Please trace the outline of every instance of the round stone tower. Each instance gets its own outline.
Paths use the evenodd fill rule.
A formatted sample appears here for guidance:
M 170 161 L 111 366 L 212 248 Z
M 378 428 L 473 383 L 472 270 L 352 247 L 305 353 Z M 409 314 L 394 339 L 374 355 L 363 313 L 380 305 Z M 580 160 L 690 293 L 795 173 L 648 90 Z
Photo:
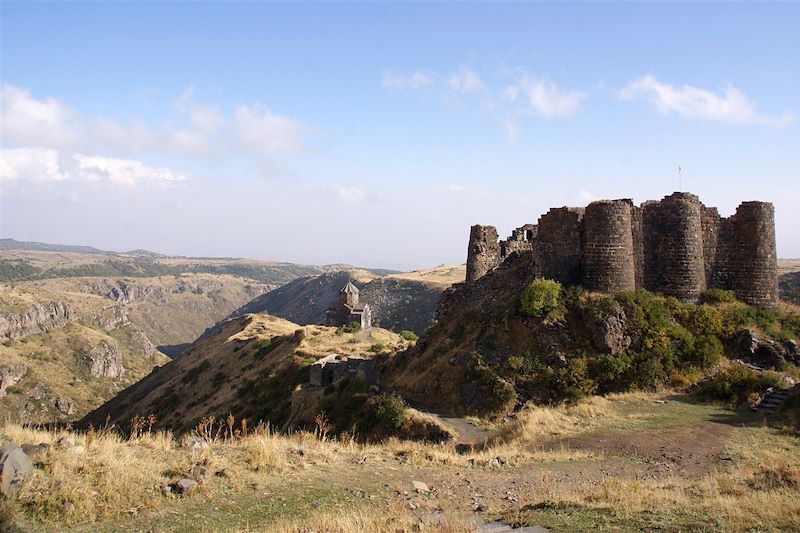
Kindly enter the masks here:
M 732 287 L 737 297 L 746 303 L 770 309 L 778 308 L 778 280 L 774 217 L 774 207 L 772 203 L 751 201 L 742 203 L 738 208 L 733 218 L 733 243 L 729 259 L 732 276 Z
M 604 200 L 590 203 L 586 208 L 583 220 L 583 286 L 590 291 L 611 292 L 636 289 L 636 279 L 632 225 L 632 203 L 628 200 Z
M 658 204 L 655 243 L 659 285 L 658 289 L 666 295 L 674 296 L 682 301 L 695 304 L 706 287 L 702 225 L 703 207 L 697 196 L 687 193 L 678 192 L 666 197 Z
M 466 271 L 466 281 L 469 283 L 477 280 L 500 263 L 500 246 L 498 240 L 498 234 L 496 228 L 492 226 L 475 225 L 471 227 L 468 248 Z

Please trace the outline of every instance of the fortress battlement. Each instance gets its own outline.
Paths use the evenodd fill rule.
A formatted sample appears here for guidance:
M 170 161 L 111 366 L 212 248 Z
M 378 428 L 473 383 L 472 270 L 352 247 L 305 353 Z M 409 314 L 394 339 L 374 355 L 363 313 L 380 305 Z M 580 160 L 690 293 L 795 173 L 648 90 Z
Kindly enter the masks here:
M 731 289 L 743 302 L 769 309 L 776 309 L 778 301 L 778 283 L 773 204 L 766 202 L 747 201 L 740 204 L 734 215 L 722 219 L 717 209 L 704 206 L 696 195 L 678 191 L 659 201 L 648 201 L 636 207 L 630 199 L 594 201 L 584 208 L 553 208 L 539 218 L 537 224 L 526 224 L 514 230 L 508 239 L 499 242 L 496 227 L 477 225 L 471 227 L 467 261 L 467 283 L 474 282 L 514 254 L 527 254 L 536 265 L 542 277 L 554 279 L 565 285 L 582 285 L 589 291 L 612 292 L 642 288 L 672 296 L 689 303 L 696 303 L 706 288 Z

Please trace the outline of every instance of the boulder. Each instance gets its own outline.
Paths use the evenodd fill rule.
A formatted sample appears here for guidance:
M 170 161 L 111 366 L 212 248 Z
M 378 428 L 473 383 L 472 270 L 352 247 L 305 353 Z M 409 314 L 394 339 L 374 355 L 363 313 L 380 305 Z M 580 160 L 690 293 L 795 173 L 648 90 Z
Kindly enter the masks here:
M 418 492 L 424 492 L 426 493 L 430 491 L 429 487 L 426 483 L 419 481 L 412 481 L 412 485 L 414 490 Z
M 22 379 L 26 374 L 28 369 L 25 364 L 17 364 L 0 368 L 0 399 L 6 395 L 6 389 L 14 385 Z
M 33 461 L 39 461 L 45 457 L 50 447 L 47 443 L 40 443 L 38 444 L 23 444 L 21 447 L 22 451 Z
M 6 443 L 0 449 L 0 496 L 9 497 L 16 493 L 19 488 L 29 479 L 32 473 L 33 466 L 29 457 L 23 452 L 22 448 L 18 447 L 11 443 Z
M 202 484 L 206 481 L 208 472 L 206 466 L 202 465 L 195 465 L 190 469 L 189 473 L 189 477 L 198 483 Z
M 782 344 L 769 338 L 754 330 L 744 329 L 735 333 L 730 342 L 735 355 L 747 362 L 765 369 L 779 370 L 784 368 L 790 355 L 786 347 Z
M 599 350 L 605 353 L 616 354 L 625 350 L 631 345 L 632 341 L 631 337 L 626 334 L 626 326 L 627 318 L 624 310 L 620 309 L 616 314 L 610 315 L 600 318 L 593 318 L 588 321 L 588 325 L 591 333 L 594 346 Z
M 172 487 L 175 492 L 179 494 L 187 494 L 195 490 L 197 486 L 197 482 L 191 479 L 183 478 L 174 483 Z
M 58 397 L 54 402 L 56 409 L 65 415 L 70 415 L 74 413 L 74 402 L 71 398 L 67 397 Z

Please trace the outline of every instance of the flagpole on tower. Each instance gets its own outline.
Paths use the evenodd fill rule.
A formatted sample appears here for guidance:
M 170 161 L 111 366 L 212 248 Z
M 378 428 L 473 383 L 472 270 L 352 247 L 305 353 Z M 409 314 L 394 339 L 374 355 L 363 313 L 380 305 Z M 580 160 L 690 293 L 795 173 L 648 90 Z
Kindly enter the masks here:
M 679 164 L 678 168 L 679 188 L 679 192 L 682 192 L 682 168 Z

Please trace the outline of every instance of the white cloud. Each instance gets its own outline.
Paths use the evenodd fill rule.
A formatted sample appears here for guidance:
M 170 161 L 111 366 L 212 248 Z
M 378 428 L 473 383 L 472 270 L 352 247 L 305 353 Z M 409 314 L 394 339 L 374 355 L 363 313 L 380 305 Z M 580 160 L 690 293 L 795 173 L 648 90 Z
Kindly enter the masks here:
M 486 86 L 480 77 L 473 71 L 466 67 L 462 66 L 458 71 L 447 79 L 447 85 L 455 91 L 461 94 L 471 94 L 485 90 Z
M 2 121 L 1 131 L 4 143 L 9 141 L 24 144 L 45 144 L 49 146 L 62 147 L 74 145 L 80 132 L 81 126 L 76 113 L 53 98 L 38 100 L 27 91 L 9 84 L 3 84 L 1 95 Z
M 674 113 L 690 119 L 703 119 L 745 124 L 761 124 L 779 126 L 787 125 L 792 119 L 791 115 L 785 114 L 775 117 L 760 115 L 744 93 L 729 85 L 725 89 L 723 94 L 717 94 L 708 90 L 688 85 L 679 87 L 661 82 L 649 74 L 630 83 L 619 92 L 619 98 L 626 100 L 634 100 L 643 96 L 655 105 L 659 113 L 666 114 Z
M 294 155 L 303 151 L 305 127 L 302 123 L 291 118 L 275 114 L 267 108 L 261 105 L 241 106 L 236 110 L 235 123 L 240 143 L 251 150 L 269 155 Z
M 515 102 L 522 97 L 525 101 L 526 112 L 548 118 L 573 116 L 578 110 L 582 101 L 587 97 L 587 93 L 576 90 L 562 90 L 554 82 L 543 79 L 532 79 L 526 76 L 515 83 L 504 88 L 504 95 L 510 102 Z
M 593 193 L 587 190 L 582 190 L 575 191 L 575 197 L 580 204 L 582 206 L 597 200 L 600 198 Z
M 410 90 L 417 90 L 432 85 L 435 80 L 429 75 L 418 71 L 409 75 L 399 74 L 385 74 L 382 79 L 382 86 L 389 89 Z
M 350 186 L 336 185 L 332 188 L 340 202 L 346 203 L 362 203 L 366 198 L 366 194 L 361 188 Z
M 186 180 L 184 175 L 164 167 L 151 167 L 135 160 L 111 158 L 78 153 L 64 154 L 52 148 L 25 147 L 23 148 L 3 149 L 0 153 L 0 179 L 12 180 L 106 182 L 121 185 L 131 186 L 139 184 L 172 184 Z
M 178 119 L 155 127 L 139 121 L 125 124 L 106 118 L 92 118 L 86 117 L 51 98 L 36 99 L 28 91 L 5 83 L 2 90 L 2 140 L 4 144 L 38 146 L 54 149 L 95 153 L 107 151 L 126 156 L 147 152 L 199 156 L 215 155 L 223 150 L 262 155 L 296 155 L 303 151 L 308 130 L 300 121 L 273 112 L 261 104 L 240 105 L 232 116 L 226 117 L 218 108 L 201 104 L 195 100 L 196 89 L 188 87 L 172 103 Z

